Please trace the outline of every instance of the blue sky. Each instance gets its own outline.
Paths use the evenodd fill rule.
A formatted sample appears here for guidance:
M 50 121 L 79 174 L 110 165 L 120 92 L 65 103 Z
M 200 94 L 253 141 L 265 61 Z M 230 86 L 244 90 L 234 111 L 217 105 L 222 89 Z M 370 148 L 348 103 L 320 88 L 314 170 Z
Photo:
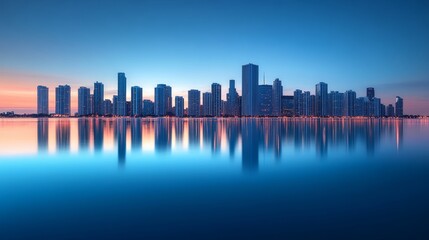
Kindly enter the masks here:
M 68 83 L 76 92 L 79 86 L 92 86 L 96 80 L 105 83 L 106 96 L 110 97 L 116 90 L 116 73 L 122 70 L 128 76 L 128 89 L 133 85 L 143 86 L 145 98 L 152 98 L 154 86 L 158 83 L 166 83 L 172 86 L 174 95 L 186 95 L 187 90 L 193 88 L 208 91 L 212 82 L 222 83 L 225 96 L 229 79 L 237 79 L 237 86 L 241 91 L 241 65 L 251 62 L 260 65 L 261 82 L 264 71 L 268 83 L 280 77 L 287 95 L 297 88 L 314 92 L 314 85 L 320 81 L 328 82 L 330 90 L 344 91 L 350 89 L 357 91 L 358 95 L 364 95 L 366 87 L 374 86 L 383 103 L 393 103 L 396 94 L 405 98 L 405 113 L 429 114 L 429 1 L 223 1 L 184 1 L 176 0 L 138 1 L 39 1 L 1 0 L 0 5 L 0 88 L 11 89 L 10 82 L 16 85 L 14 92 L 24 94 L 28 85 L 33 89 L 39 84 L 51 86 Z M 0 110 L 8 107 L 2 104 Z

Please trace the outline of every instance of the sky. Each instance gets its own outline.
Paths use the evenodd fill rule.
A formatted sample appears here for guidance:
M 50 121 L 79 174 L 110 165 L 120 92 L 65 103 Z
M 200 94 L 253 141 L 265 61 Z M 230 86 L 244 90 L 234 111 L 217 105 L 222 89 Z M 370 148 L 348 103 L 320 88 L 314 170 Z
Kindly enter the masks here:
M 94 82 L 99 81 L 105 84 L 105 98 L 110 98 L 117 92 L 117 72 L 126 72 L 129 100 L 131 86 L 142 86 L 144 99 L 153 99 L 155 84 L 164 83 L 172 86 L 174 96 L 178 95 L 186 97 L 188 89 L 198 89 L 205 93 L 214 82 L 222 84 L 222 95 L 225 100 L 229 79 L 235 79 L 238 90 L 241 95 L 241 66 L 248 63 L 258 64 L 260 69 L 260 84 L 264 78 L 270 85 L 276 77 L 282 81 L 285 95 L 292 95 L 295 88 L 314 92 L 316 84 L 322 81 L 328 83 L 328 91 L 334 90 L 343 92 L 350 89 L 355 90 L 358 96 L 365 96 L 366 87 L 373 87 L 384 104 L 394 104 L 396 96 L 404 97 L 404 114 L 429 114 L 429 1 L 372 1 L 322 0 L 308 1 L 268 0 L 260 1 L 222 0 L 214 1 L 192 0 L 142 0 L 138 1 L 48 0 L 31 1 L 13 0 L 0 0 L 0 111 L 14 111 L 20 113 L 36 113 L 36 85 L 47 85 L 50 90 L 50 111 L 54 111 L 55 87 L 61 84 L 69 84 L 72 89 L 72 112 L 77 112 L 77 89 L 81 86 L 93 88 Z

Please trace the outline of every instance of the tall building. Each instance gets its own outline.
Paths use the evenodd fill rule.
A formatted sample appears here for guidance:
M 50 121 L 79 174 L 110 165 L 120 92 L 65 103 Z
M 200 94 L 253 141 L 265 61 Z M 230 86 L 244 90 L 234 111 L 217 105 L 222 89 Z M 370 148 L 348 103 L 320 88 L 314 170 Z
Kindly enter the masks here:
M 88 114 L 90 115 L 94 114 L 94 95 L 92 94 L 91 93 L 89 97 L 89 101 Z
M 104 106 L 104 111 L 103 109 L 104 115 L 112 115 L 113 113 L 113 105 L 111 100 L 110 99 L 106 99 L 103 104 Z
M 242 116 L 257 116 L 259 111 L 258 108 L 258 95 L 259 73 L 259 69 L 258 65 L 250 64 L 250 63 L 242 66 L 242 99 L 241 106 Z
M 118 99 L 117 95 L 113 95 L 113 106 L 112 113 L 113 115 L 117 115 L 118 114 L 117 107 L 117 103 Z
M 154 102 L 150 100 L 143 100 L 143 115 L 146 116 L 151 116 L 155 115 L 154 112 Z
M 57 114 L 64 115 L 70 115 L 70 99 L 71 101 L 70 94 L 70 86 L 68 85 L 59 85 L 56 89 L 56 109 L 55 113 Z
M 312 114 L 311 96 L 310 92 L 308 91 L 304 91 L 302 94 L 302 107 L 301 114 L 305 116 L 311 116 Z
M 99 116 L 104 115 L 104 85 L 100 82 L 95 82 L 94 85 L 94 97 L 93 101 L 94 107 L 94 114 Z
M 259 85 L 258 90 L 258 95 L 259 111 L 259 115 L 262 116 L 271 116 L 272 112 L 272 93 L 273 93 L 271 85 Z
M 394 106 L 391 104 L 390 103 L 387 107 L 387 110 L 386 108 L 387 114 L 386 112 L 387 117 L 394 117 L 395 115 Z
M 222 108 L 221 89 L 221 85 L 217 83 L 213 83 L 211 86 L 212 99 L 212 103 L 213 115 L 216 116 L 221 116 L 222 114 Z
M 127 115 L 126 100 L 126 78 L 125 73 L 120 73 L 122 72 L 118 73 L 118 88 L 117 111 L 117 115 L 121 116 L 125 116 Z
M 367 90 L 367 95 L 366 95 L 369 100 L 372 101 L 375 96 L 375 91 L 373 87 L 368 87 Z
M 294 96 L 282 96 L 282 115 L 285 116 L 293 116 L 294 114 Z
M 175 99 L 175 116 L 178 117 L 183 117 L 184 115 L 184 98 L 181 96 L 176 96 Z
M 303 101 L 302 90 L 298 89 L 294 91 L 294 97 L 293 95 L 294 105 L 293 103 L 294 109 L 294 115 L 296 116 L 300 116 L 304 113 L 302 113 L 303 105 Z
M 386 115 L 386 108 L 385 104 L 380 104 L 380 115 L 381 117 L 385 117 Z
M 230 80 L 229 83 L 229 89 L 227 95 L 227 115 L 232 116 L 239 116 L 240 114 L 240 110 L 238 102 L 239 95 L 238 94 L 235 87 L 235 80 Z
M 132 107 L 131 114 L 133 116 L 141 116 L 142 114 L 142 92 L 142 88 L 137 86 L 133 86 L 131 89 L 131 109 Z
M 350 90 L 349 90 L 344 93 L 343 114 L 345 116 L 356 116 L 355 114 L 355 110 L 356 94 L 354 91 Z
M 381 99 L 379 98 L 373 97 L 372 102 L 372 116 L 376 117 L 380 117 L 381 115 Z
M 360 97 L 355 99 L 354 112 L 354 116 L 365 116 L 366 113 L 365 112 L 366 97 Z
M 272 115 L 275 116 L 281 116 L 282 108 L 282 102 L 283 90 L 282 83 L 278 78 L 274 80 L 272 88 Z
M 188 91 L 188 115 L 192 117 L 196 117 L 200 116 L 200 92 L 201 91 L 192 89 Z
M 328 112 L 328 86 L 326 83 L 322 82 L 316 84 L 316 89 L 315 93 L 316 98 L 315 115 L 318 116 L 327 116 Z
M 90 89 L 86 87 L 80 87 L 78 90 L 78 115 L 81 116 L 89 115 L 90 113 Z
M 205 92 L 204 94 L 203 92 L 203 110 L 202 115 L 205 116 L 213 116 L 213 105 L 214 107 L 213 101 L 213 97 L 212 99 L 213 94 L 209 92 Z
M 166 111 L 167 115 L 173 115 L 172 100 L 172 90 L 171 86 L 166 85 L 168 86 L 165 87 L 165 91 L 166 97 L 165 95 L 166 101 Z
M 328 102 L 328 115 L 335 116 L 337 116 L 338 117 L 343 115 L 343 110 L 344 94 L 337 91 L 332 91 L 329 93 Z
M 44 86 L 38 86 L 37 89 L 37 114 L 44 115 L 48 115 L 49 113 L 49 91 L 48 87 Z
M 166 85 L 167 84 L 158 84 L 156 88 L 155 89 L 155 101 L 154 112 L 156 116 L 165 116 L 169 113 L 172 104 L 171 103 L 171 87 Z
M 396 117 L 402 117 L 404 115 L 403 112 L 403 98 L 402 98 L 398 96 L 397 95 L 395 105 L 396 113 Z

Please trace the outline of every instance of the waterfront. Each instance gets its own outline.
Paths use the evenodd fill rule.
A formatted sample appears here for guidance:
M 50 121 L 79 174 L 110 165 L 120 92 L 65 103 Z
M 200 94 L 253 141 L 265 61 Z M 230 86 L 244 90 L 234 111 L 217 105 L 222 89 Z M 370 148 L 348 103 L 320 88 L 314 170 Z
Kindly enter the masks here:
M 236 238 L 243 237 L 276 238 L 336 237 L 361 239 L 378 237 L 399 238 L 420 238 L 428 235 L 429 213 L 427 186 L 429 182 L 429 121 L 416 119 L 276 118 L 195 119 L 163 118 L 74 118 L 42 119 L 0 119 L 0 190 L 3 196 L 0 201 L 1 239 L 85 239 L 180 237 L 196 236 L 203 239 Z

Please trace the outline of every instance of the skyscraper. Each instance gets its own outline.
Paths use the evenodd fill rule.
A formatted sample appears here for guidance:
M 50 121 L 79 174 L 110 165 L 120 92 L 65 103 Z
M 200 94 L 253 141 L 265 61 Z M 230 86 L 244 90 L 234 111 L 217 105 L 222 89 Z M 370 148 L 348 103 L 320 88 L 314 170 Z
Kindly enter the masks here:
M 70 115 L 70 86 L 68 85 L 59 85 L 56 89 L 56 109 L 55 113 L 57 114 L 64 115 Z
M 192 89 L 188 91 L 188 115 L 192 117 L 198 117 L 200 114 L 200 92 L 201 91 Z
M 271 116 L 272 112 L 272 93 L 273 93 L 272 89 L 272 85 L 259 85 L 258 88 L 258 96 L 259 114 L 257 115 L 264 116 Z
M 356 94 L 354 91 L 350 90 L 349 90 L 344 93 L 343 114 L 345 116 L 356 116 L 355 114 Z
M 203 92 L 203 111 L 202 115 L 205 116 L 213 116 L 213 108 L 214 104 L 212 103 L 213 101 L 213 97 L 212 99 L 213 94 L 209 92 L 205 92 L 204 94 Z
M 90 107 L 90 89 L 86 87 L 80 87 L 78 90 L 78 115 L 81 116 L 89 115 Z
M 94 95 L 92 94 L 91 93 L 89 97 L 89 101 L 88 114 L 90 115 L 94 114 Z
M 133 116 L 141 116 L 142 114 L 142 88 L 137 86 L 133 86 L 131 89 L 131 109 L 132 107 L 131 114 Z
M 318 116 L 327 116 L 328 110 L 328 86 L 326 83 L 322 82 L 316 84 L 316 89 L 315 93 L 316 98 L 315 115 Z
M 103 111 L 104 115 L 112 115 L 113 113 L 113 105 L 111 100 L 109 99 L 105 99 L 103 103 L 104 107 Z
M 171 115 L 173 114 L 172 107 L 172 90 L 171 86 L 166 85 L 168 86 L 165 87 L 165 91 L 166 97 L 165 95 L 166 107 L 166 113 L 167 115 Z
M 117 105 L 118 99 L 117 95 L 113 95 L 113 106 L 112 113 L 113 115 L 117 115 L 118 114 L 117 107 L 118 103 Z
M 216 116 L 221 116 L 222 114 L 222 108 L 221 89 L 221 85 L 217 83 L 213 83 L 211 87 L 212 99 L 212 103 L 213 115 Z
M 229 90 L 227 96 L 227 115 L 233 116 L 237 116 L 240 115 L 240 111 L 239 107 L 238 98 L 239 97 L 235 87 L 235 80 L 230 80 L 229 83 Z
M 49 113 L 49 89 L 45 86 L 38 86 L 37 89 L 37 114 L 44 115 L 48 115 Z
M 373 109 L 372 116 L 376 117 L 380 117 L 381 115 L 381 99 L 379 98 L 373 97 L 372 102 L 372 107 L 373 105 L 372 111 Z
M 293 103 L 294 109 L 294 115 L 296 116 L 300 116 L 304 113 L 302 113 L 303 105 L 303 101 L 302 90 L 298 89 L 294 91 L 294 98 L 293 96 L 294 105 Z
M 391 104 L 390 103 L 387 107 L 387 115 L 386 113 L 387 117 L 394 117 L 395 115 L 394 106 Z
M 183 117 L 184 115 L 184 98 L 181 96 L 176 96 L 175 99 L 175 116 L 178 117 Z
M 302 109 L 301 114 L 304 116 L 312 116 L 311 95 L 309 91 L 304 91 L 302 94 Z
M 93 101 L 94 107 L 94 114 L 99 116 L 104 115 L 104 85 L 100 82 L 95 82 L 94 85 L 94 97 Z
M 242 116 L 254 116 L 258 115 L 259 111 L 258 106 L 258 95 L 259 73 L 259 69 L 258 65 L 255 65 L 250 63 L 242 66 L 242 99 L 241 106 Z
M 367 97 L 371 102 L 375 96 L 375 91 L 373 87 L 368 87 L 367 90 Z
M 344 94 L 337 91 L 330 91 L 328 99 L 329 99 L 328 104 L 328 115 L 335 116 L 342 116 L 344 107 L 343 108 L 344 98 Z
M 146 116 L 153 116 L 154 114 L 154 102 L 150 100 L 143 100 L 143 115 Z
M 398 96 L 396 98 L 395 107 L 396 113 L 396 117 L 402 117 L 403 115 L 403 98 L 402 98 Z
M 158 84 L 156 88 L 155 89 L 155 103 L 154 109 L 156 117 L 157 116 L 164 116 L 168 114 L 171 109 L 171 87 L 166 85 L 167 84 Z
M 126 78 L 125 73 L 120 73 L 122 72 L 118 73 L 118 88 L 117 111 L 117 115 L 122 116 L 126 116 L 127 111 L 126 106 Z
M 272 115 L 275 116 L 279 116 L 281 115 L 282 107 L 282 102 L 283 90 L 282 83 L 278 78 L 274 80 L 272 88 Z

